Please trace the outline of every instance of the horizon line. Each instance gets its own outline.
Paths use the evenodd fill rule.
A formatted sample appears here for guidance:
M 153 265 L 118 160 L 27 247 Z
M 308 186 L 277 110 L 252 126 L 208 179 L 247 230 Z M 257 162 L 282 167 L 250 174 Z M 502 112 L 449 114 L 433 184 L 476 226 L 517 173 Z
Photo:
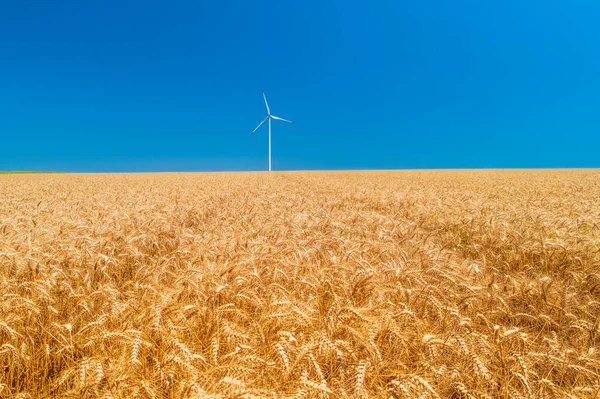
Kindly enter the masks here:
M 600 170 L 600 166 L 590 167 L 574 166 L 576 167 L 522 167 L 517 167 L 434 167 L 412 168 L 359 168 L 337 169 L 285 169 L 269 171 L 265 169 L 255 170 L 229 170 L 225 169 L 221 170 L 150 170 L 138 171 L 130 170 L 108 171 L 65 171 L 9 170 L 0 170 L 0 174 L 131 174 L 176 173 L 247 173 L 308 172 L 374 172 L 411 171 L 458 171 L 481 170 L 585 170 Z

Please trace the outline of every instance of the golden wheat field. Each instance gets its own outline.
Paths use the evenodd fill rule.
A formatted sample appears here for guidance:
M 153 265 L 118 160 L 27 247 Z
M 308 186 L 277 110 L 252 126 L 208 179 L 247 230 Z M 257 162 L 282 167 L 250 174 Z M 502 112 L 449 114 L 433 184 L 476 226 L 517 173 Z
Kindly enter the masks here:
M 600 170 L 482 170 L 478 171 L 295 172 L 283 173 L 0 175 L 0 397 L 151 398 L 600 398 Z

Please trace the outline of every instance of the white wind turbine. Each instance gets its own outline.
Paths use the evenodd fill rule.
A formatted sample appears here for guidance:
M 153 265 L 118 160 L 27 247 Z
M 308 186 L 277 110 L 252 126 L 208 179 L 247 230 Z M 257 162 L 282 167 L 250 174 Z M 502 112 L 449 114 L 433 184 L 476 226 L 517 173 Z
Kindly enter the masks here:
M 264 100 L 267 110 L 268 114 L 252 132 L 253 135 L 260 127 L 264 122 L 268 120 L 268 126 L 269 130 L 268 135 L 268 141 L 269 145 L 268 150 L 268 158 L 269 166 L 268 170 L 271 171 L 271 119 L 283 121 L 289 123 L 294 124 L 294 122 L 272 115 L 271 114 L 267 100 L 264 91 L 262 91 L 263 96 Z

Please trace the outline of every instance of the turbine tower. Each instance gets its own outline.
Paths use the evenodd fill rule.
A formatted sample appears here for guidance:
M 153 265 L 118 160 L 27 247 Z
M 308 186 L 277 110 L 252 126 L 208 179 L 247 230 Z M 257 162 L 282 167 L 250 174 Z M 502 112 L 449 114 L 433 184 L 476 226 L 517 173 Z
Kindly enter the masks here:
M 253 135 L 262 125 L 266 121 L 268 121 L 268 170 L 271 171 L 271 119 L 283 121 L 289 123 L 294 124 L 294 122 L 272 115 L 265 95 L 264 91 L 262 91 L 263 96 L 267 111 L 267 115 L 260 123 L 252 132 Z

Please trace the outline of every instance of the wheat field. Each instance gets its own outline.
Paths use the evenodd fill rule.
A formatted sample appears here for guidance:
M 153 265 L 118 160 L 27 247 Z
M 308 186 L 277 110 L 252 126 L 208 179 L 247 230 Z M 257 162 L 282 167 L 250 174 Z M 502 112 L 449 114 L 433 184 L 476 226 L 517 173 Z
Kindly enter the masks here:
M 397 171 L 252 173 L 0 175 L 0 398 L 480 398 L 600 398 L 600 170 L 481 170 L 477 171 Z

